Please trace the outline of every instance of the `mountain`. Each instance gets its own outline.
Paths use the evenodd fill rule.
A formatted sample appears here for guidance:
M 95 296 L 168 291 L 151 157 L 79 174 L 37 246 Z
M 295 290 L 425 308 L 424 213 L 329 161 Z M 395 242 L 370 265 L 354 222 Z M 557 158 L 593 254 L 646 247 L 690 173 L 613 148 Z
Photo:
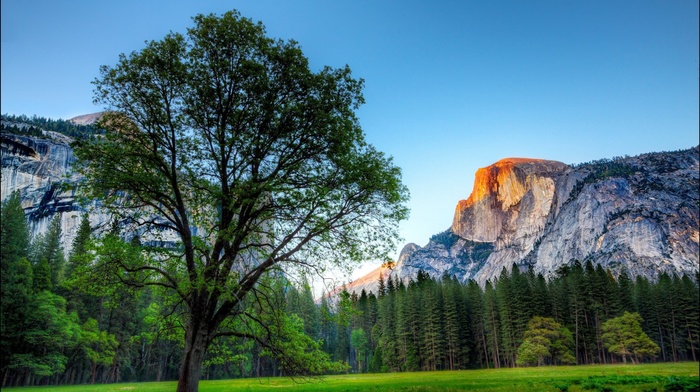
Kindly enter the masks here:
M 62 242 L 65 251 L 69 252 L 80 222 L 80 215 L 85 209 L 77 203 L 75 192 L 63 186 L 76 183 L 80 179 L 71 173 L 71 167 L 75 160 L 70 144 L 73 139 L 60 133 L 43 130 L 43 135 L 39 136 L 22 135 L 5 132 L 1 133 L 1 183 L 0 198 L 3 202 L 13 191 L 20 191 L 22 205 L 26 213 L 32 237 L 46 232 L 53 217 L 58 214 L 61 218 Z M 95 227 L 105 224 L 108 219 L 104 214 L 96 212 L 90 215 L 91 224 Z
M 56 215 L 61 219 L 61 241 L 65 254 L 69 254 L 80 224 L 82 214 L 87 213 L 92 229 L 99 232 L 110 227 L 115 218 L 105 210 L 94 200 L 80 200 L 76 191 L 82 178 L 72 171 L 72 165 L 77 161 L 70 144 L 75 140 L 71 135 L 81 137 L 99 132 L 89 126 L 100 117 L 101 113 L 75 117 L 69 121 L 59 120 L 49 120 L 37 117 L 3 117 L 1 139 L 1 179 L 0 200 L 4 201 L 12 192 L 19 191 L 23 208 L 27 217 L 31 238 L 47 232 L 50 223 Z M 138 236 L 142 243 L 162 244 L 173 243 L 177 240 L 174 233 L 166 231 L 157 234 L 147 233 L 137 223 L 120 220 L 118 223 L 127 237 Z M 45 128 L 62 129 L 65 132 L 56 132 Z
M 390 276 L 404 280 L 414 278 L 421 269 L 436 279 L 448 273 L 463 282 L 473 279 L 482 284 L 515 265 L 522 269 L 531 268 L 547 277 L 554 276 L 559 268 L 573 263 L 591 261 L 611 270 L 616 275 L 624 270 L 633 277 L 640 275 L 652 279 L 662 272 L 685 274 L 697 273 L 699 266 L 700 243 L 699 148 L 680 151 L 644 154 L 640 156 L 608 159 L 577 165 L 539 159 L 507 158 L 477 171 L 472 192 L 468 198 L 457 203 L 451 227 L 444 232 L 434 235 L 424 247 L 409 243 L 404 247 Z M 367 276 L 360 279 L 364 288 L 373 277 Z M 356 291 L 354 282 L 347 286 L 349 291 Z
M 633 276 L 641 275 L 652 279 L 662 272 L 691 273 L 698 271 L 700 246 L 699 148 L 695 147 L 687 150 L 601 160 L 577 165 L 539 159 L 513 158 L 504 159 L 477 171 L 472 192 L 467 199 L 457 203 L 452 224 L 446 231 L 433 236 L 425 246 L 406 244 L 395 264 L 388 263 L 348 286 L 349 290 L 376 291 L 378 275 L 406 280 L 415 277 L 421 269 L 437 279 L 448 273 L 463 282 L 473 279 L 481 283 L 498 276 L 503 268 L 510 269 L 513 264 L 550 276 L 563 266 L 590 260 L 618 274 L 623 269 Z M 0 197 L 3 201 L 15 190 L 19 190 L 33 235 L 45 232 L 51 219 L 58 214 L 61 218 L 64 250 L 68 252 L 83 213 L 89 208 L 92 228 L 106 227 L 111 218 L 93 203 L 79 204 L 73 189 L 80 179 L 70 171 L 75 158 L 70 147 L 72 137 L 23 122 L 2 118 L 2 178 Z M 72 129 L 61 123 L 42 122 L 80 136 L 90 129 Z M 75 118 L 75 123 L 99 117 L 99 113 Z
M 80 115 L 72 118 L 68 121 L 77 125 L 93 125 L 103 116 L 104 112 L 99 112 L 90 114 Z

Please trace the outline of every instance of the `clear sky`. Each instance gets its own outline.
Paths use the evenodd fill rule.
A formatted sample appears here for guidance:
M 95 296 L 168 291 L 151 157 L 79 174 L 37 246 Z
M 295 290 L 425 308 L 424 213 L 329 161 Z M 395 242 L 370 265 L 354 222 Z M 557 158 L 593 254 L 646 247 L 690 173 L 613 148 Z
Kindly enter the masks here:
M 246 17 L 265 23 L 269 37 L 298 40 L 313 69 L 350 65 L 355 77 L 364 78 L 366 104 L 357 112 L 368 141 L 394 158 L 411 193 L 411 218 L 400 227 L 404 241 L 425 245 L 430 236 L 450 227 L 456 203 L 470 195 L 476 170 L 505 157 L 532 157 L 578 163 L 600 158 L 688 148 L 699 144 L 698 0 L 481 1 L 403 0 L 316 1 L 136 0 L 2 0 L 1 113 L 23 114 L 65 119 L 102 110 L 92 104 L 92 82 L 100 65 L 115 65 L 118 54 L 143 49 L 145 40 L 161 39 L 168 31 L 185 32 L 195 14 L 222 13 L 235 7 Z

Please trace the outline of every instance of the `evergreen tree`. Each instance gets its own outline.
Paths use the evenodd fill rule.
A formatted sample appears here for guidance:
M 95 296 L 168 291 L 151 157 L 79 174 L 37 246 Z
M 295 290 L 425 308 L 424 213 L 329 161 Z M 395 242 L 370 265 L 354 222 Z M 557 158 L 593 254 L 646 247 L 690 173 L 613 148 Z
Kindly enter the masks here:
M 62 247 L 60 242 L 62 233 L 61 226 L 61 217 L 58 213 L 52 219 L 49 225 L 48 231 L 43 235 L 39 235 L 34 238 L 31 244 L 30 254 L 31 260 L 36 269 L 38 265 L 42 264 L 45 262 L 48 266 L 49 277 L 51 290 L 58 289 L 63 282 L 65 264 L 65 260 Z M 41 278 L 36 275 L 35 283 L 44 286 L 44 281 L 36 282 Z M 43 275 L 45 266 L 38 267 Z
M 2 276 L 5 276 L 11 266 L 22 258 L 29 256 L 27 254 L 30 241 L 29 234 L 29 230 L 24 211 L 21 205 L 21 200 L 19 191 L 14 191 L 9 196 L 2 204 L 0 211 L 0 263 Z
M 613 309 L 618 310 L 618 314 L 621 314 L 625 311 L 631 312 L 634 310 L 633 289 L 633 284 L 628 275 L 626 269 L 622 269 L 619 275 L 617 280 L 618 284 L 618 290 L 614 296 L 617 300 L 618 305 L 619 303 L 619 308 L 615 308 Z
M 75 238 L 73 240 L 72 245 L 72 249 L 66 264 L 66 268 L 65 275 L 67 279 L 70 279 L 76 264 L 76 258 L 84 254 L 86 249 L 87 244 L 90 239 L 92 232 L 88 214 L 84 213 L 81 217 L 81 221 Z
M 495 368 L 500 368 L 502 365 L 502 354 L 501 349 L 502 345 L 500 335 L 500 318 L 497 295 L 496 291 L 488 280 L 485 285 L 484 294 L 484 309 L 483 313 L 484 321 L 484 335 L 485 333 L 488 349 L 488 353 Z
M 700 357 L 700 293 L 698 289 L 698 285 L 689 277 L 685 275 L 681 279 L 678 289 L 679 307 L 680 314 L 682 318 L 681 322 L 686 342 L 685 360 L 691 360 L 697 362 Z
M 43 249 L 42 259 L 46 259 L 50 268 L 51 283 L 53 287 L 59 287 L 63 281 L 65 264 L 65 259 L 62 246 L 61 245 L 61 237 L 62 233 L 61 226 L 61 215 L 57 214 L 52 218 L 46 235 L 44 239 L 45 243 Z
M 460 369 L 465 367 L 468 349 L 466 345 L 466 338 L 465 334 L 469 329 L 464 327 L 472 324 L 468 319 L 467 310 L 460 292 L 460 284 L 446 275 L 442 282 L 443 314 L 445 349 L 445 368 L 452 370 Z
M 26 323 L 32 311 L 33 291 L 34 293 L 32 266 L 26 258 L 22 258 L 12 263 L 2 275 L 2 312 L 0 320 L 1 329 L 0 340 L 0 369 L 5 377 L 10 366 L 16 367 L 12 360 L 15 353 L 20 353 L 24 349 L 23 343 L 26 339 L 27 328 Z
M 319 312 L 320 326 L 320 333 L 323 344 L 323 348 L 325 352 L 331 354 L 335 352 L 337 344 L 337 325 L 332 311 L 330 305 L 326 296 L 322 296 Z
M 426 370 L 440 370 L 444 352 L 443 313 L 443 304 L 441 292 L 435 287 L 435 283 L 431 281 L 430 283 L 425 285 L 424 292 L 423 312 L 424 312 L 422 329 L 423 335 L 422 347 L 424 352 L 423 368 Z
M 33 273 L 34 291 L 38 293 L 45 290 L 52 291 L 53 285 L 51 279 L 51 271 L 50 266 L 46 258 L 42 258 L 38 263 L 34 265 L 33 269 Z
M 397 353 L 397 360 L 400 370 L 407 371 L 417 371 L 421 369 L 422 360 L 421 353 L 421 345 L 422 341 L 421 328 L 421 323 L 425 318 L 424 308 L 425 300 L 415 283 L 410 283 L 408 288 L 404 290 L 398 290 L 394 296 L 396 307 L 396 330 L 395 334 L 397 341 L 396 347 Z
M 398 371 L 401 367 L 398 358 L 396 327 L 395 296 L 393 292 L 387 291 L 385 295 L 380 298 L 378 302 L 377 332 L 377 348 L 374 356 L 376 360 L 373 367 L 375 370 L 378 366 L 381 371 Z
M 0 370 L 4 374 L 10 364 L 9 359 L 12 353 L 16 351 L 18 343 L 24 333 L 22 325 L 27 316 L 27 305 L 31 298 L 33 286 L 32 280 L 33 276 L 31 265 L 27 260 L 30 239 L 28 226 L 24 212 L 21 206 L 20 192 L 15 191 L 0 205 Z
M 666 273 L 662 273 L 659 277 L 659 279 L 654 288 L 655 298 L 655 304 L 659 317 L 659 322 L 661 333 L 661 339 L 664 344 L 666 351 L 666 357 L 675 362 L 679 360 L 679 338 L 683 338 L 679 332 L 680 328 L 678 304 L 678 301 L 672 278 Z
M 380 271 L 379 275 L 378 284 L 378 294 L 377 292 L 378 297 L 381 297 L 385 295 L 386 293 L 386 289 L 385 282 L 383 276 L 383 275 Z
M 657 294 L 654 286 L 644 276 L 637 276 L 635 281 L 633 293 L 634 307 L 636 311 L 641 317 L 641 324 L 643 329 L 653 341 L 659 345 L 661 350 L 660 355 L 662 361 L 667 361 L 664 339 L 662 331 L 661 318 L 660 314 L 664 311 L 657 299 Z
M 519 329 L 518 327 L 520 322 L 516 308 L 518 299 L 515 297 L 512 278 L 504 266 L 495 286 L 497 303 L 500 320 L 500 330 L 502 355 L 501 359 L 506 367 L 515 366 L 516 350 L 520 343 Z
M 545 317 L 549 317 L 553 316 L 553 307 L 550 293 L 547 286 L 547 281 L 541 273 L 535 275 L 531 265 L 527 274 L 531 289 L 532 301 L 530 302 L 532 307 L 531 312 L 534 315 Z
M 338 302 L 336 306 L 337 310 L 335 319 L 337 324 L 337 343 L 332 358 L 336 361 L 343 361 L 353 366 L 354 362 L 354 357 L 351 351 L 351 345 L 350 338 L 351 330 L 350 326 L 351 320 L 354 314 L 354 310 L 350 298 L 350 294 L 344 289 L 339 295 Z
M 466 290 L 466 301 L 471 311 L 471 318 L 469 339 L 467 341 L 471 348 L 469 351 L 470 355 L 470 367 L 474 367 L 489 368 L 491 362 L 489 352 L 488 342 L 485 325 L 486 322 L 484 300 L 484 293 L 479 286 L 474 280 L 470 280 L 467 285 Z

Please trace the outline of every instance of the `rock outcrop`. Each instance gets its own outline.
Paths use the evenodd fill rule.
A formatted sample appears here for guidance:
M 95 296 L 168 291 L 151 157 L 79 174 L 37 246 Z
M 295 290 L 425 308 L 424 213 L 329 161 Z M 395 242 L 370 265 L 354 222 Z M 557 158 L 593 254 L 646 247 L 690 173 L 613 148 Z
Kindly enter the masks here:
M 70 144 L 74 141 L 71 137 L 53 131 L 41 130 L 42 136 L 9 133 L 5 129 L 28 129 L 28 124 L 3 122 L 2 143 L 1 147 L 2 155 L 2 184 L 0 198 L 3 202 L 12 192 L 19 191 L 22 203 L 29 225 L 31 238 L 46 233 L 54 216 L 59 216 L 61 224 L 61 242 L 65 255 L 69 254 L 80 224 L 82 214 L 87 214 L 93 231 L 99 232 L 109 228 L 116 218 L 94 200 L 80 200 L 76 191 L 82 178 L 74 172 L 72 166 L 76 160 Z M 155 233 L 146 231 L 137 221 L 119 219 L 118 223 L 126 239 L 137 236 L 142 243 L 157 246 L 173 246 L 178 240 L 176 233 L 166 230 Z M 82 116 L 84 123 L 92 123 L 101 113 Z M 158 216 L 149 219 L 163 219 Z
M 648 154 L 571 166 L 558 162 L 538 159 L 508 158 L 477 171 L 473 190 L 469 198 L 458 202 L 452 225 L 447 231 L 433 236 L 424 248 L 410 243 L 402 252 L 390 276 L 406 280 L 414 278 L 419 270 L 425 271 L 436 279 L 448 273 L 463 282 L 473 279 L 483 283 L 515 265 L 522 269 L 531 268 L 547 277 L 552 276 L 561 266 L 590 260 L 617 274 L 624 269 L 632 276 L 641 275 L 654 280 L 660 273 L 694 274 L 699 268 L 700 241 L 699 148 L 695 147 L 684 151 Z
M 65 253 L 69 252 L 80 222 L 80 215 L 85 212 L 85 207 L 78 204 L 73 188 L 67 185 L 74 184 L 80 179 L 71 172 L 71 167 L 75 160 L 70 144 L 71 138 L 56 132 L 44 131 L 43 137 L 37 137 L 2 133 L 1 183 L 0 198 L 3 202 L 14 190 L 20 192 L 23 207 L 26 213 L 32 237 L 46 232 L 51 221 L 55 215 L 60 215 L 62 232 L 62 242 Z M 108 221 L 108 216 L 99 212 L 94 212 L 89 216 L 92 227 L 100 227 Z
M 97 112 L 95 113 L 87 114 L 74 117 L 69 120 L 71 123 L 79 125 L 93 125 L 103 116 L 105 112 Z

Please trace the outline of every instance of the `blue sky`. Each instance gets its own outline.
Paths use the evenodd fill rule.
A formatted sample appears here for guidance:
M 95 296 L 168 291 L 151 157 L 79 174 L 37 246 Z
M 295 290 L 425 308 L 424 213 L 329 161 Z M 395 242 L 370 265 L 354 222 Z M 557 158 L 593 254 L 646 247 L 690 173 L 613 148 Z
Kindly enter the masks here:
M 92 82 L 100 65 L 115 65 L 118 54 L 142 49 L 145 40 L 161 39 L 168 31 L 184 32 L 196 13 L 222 13 L 235 7 L 246 17 L 265 23 L 269 37 L 298 40 L 313 69 L 350 65 L 355 77 L 365 79 L 365 105 L 357 112 L 368 141 L 394 158 L 412 195 L 410 220 L 400 226 L 405 241 L 425 245 L 431 235 L 449 228 L 457 201 L 469 197 L 476 170 L 505 157 L 532 157 L 578 163 L 600 158 L 688 148 L 699 144 L 698 0 L 636 1 L 554 1 L 363 1 L 211 1 L 2 0 L 1 112 L 63 118 L 103 110 L 92 105 Z

